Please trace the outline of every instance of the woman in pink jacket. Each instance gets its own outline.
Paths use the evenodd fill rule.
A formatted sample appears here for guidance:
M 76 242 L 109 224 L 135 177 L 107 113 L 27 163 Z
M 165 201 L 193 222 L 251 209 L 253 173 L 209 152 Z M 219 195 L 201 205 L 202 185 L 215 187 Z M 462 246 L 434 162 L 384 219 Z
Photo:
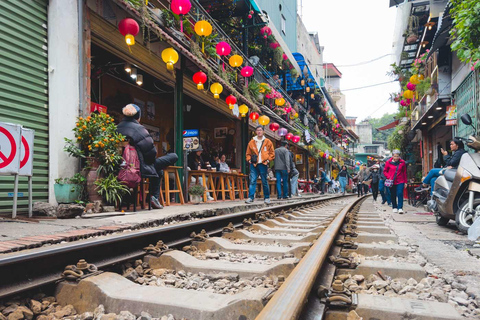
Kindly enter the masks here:
M 405 184 L 407 183 L 406 162 L 400 158 L 400 150 L 393 150 L 392 155 L 394 156 L 385 162 L 384 174 L 387 180 L 393 180 L 393 183 L 390 189 L 392 201 L 393 213 L 403 214 L 403 193 Z

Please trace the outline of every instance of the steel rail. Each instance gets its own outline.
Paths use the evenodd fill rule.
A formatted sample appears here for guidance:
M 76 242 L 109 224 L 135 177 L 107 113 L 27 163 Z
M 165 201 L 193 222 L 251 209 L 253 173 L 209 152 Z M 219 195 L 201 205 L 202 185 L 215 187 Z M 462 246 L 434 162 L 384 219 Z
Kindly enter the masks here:
M 314 283 L 341 227 L 348 212 L 354 208 L 364 197 L 355 200 L 352 204 L 345 207 L 334 219 L 302 259 L 262 311 L 256 318 L 256 320 L 287 320 L 298 319 L 302 312 L 303 308 L 312 289 Z
M 142 249 L 150 244 L 154 244 L 159 240 L 163 240 L 168 246 L 178 246 L 187 244 L 191 242 L 190 234 L 205 229 L 208 234 L 213 235 L 221 234 L 223 228 L 231 222 L 236 226 L 241 226 L 244 219 L 256 219 L 256 214 L 268 211 L 278 212 L 310 204 L 319 203 L 330 200 L 341 198 L 343 196 L 332 196 L 324 198 L 317 198 L 296 202 L 207 218 L 151 228 L 77 241 L 69 243 L 21 251 L 0 256 L 0 298 L 2 298 L 54 283 L 63 279 L 61 275 L 66 265 L 75 264 L 78 260 L 83 259 L 102 268 L 110 266 L 127 261 L 143 257 L 145 253 Z

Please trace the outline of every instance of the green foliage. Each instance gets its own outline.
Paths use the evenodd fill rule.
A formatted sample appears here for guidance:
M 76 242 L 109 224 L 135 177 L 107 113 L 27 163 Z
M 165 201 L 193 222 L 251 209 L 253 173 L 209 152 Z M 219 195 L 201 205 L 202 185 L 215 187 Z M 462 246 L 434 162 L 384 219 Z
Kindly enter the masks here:
M 451 49 L 456 52 L 459 58 L 463 62 L 475 62 L 474 68 L 480 68 L 480 63 L 476 63 L 480 58 L 480 1 L 476 0 L 452 0 L 452 5 L 451 14 L 453 18 L 453 27 L 450 33 L 454 40 L 451 45 Z
M 102 178 L 95 181 L 96 190 L 105 200 L 108 203 L 117 205 L 121 200 L 123 195 L 130 193 L 128 187 L 118 181 L 116 175 L 110 173 L 106 178 Z
M 386 113 L 382 117 L 378 118 L 374 118 L 368 119 L 369 124 L 372 126 L 372 137 L 374 141 L 387 141 L 388 138 L 392 132 L 393 132 L 394 128 L 386 130 L 380 131 L 376 130 L 376 129 L 384 126 L 394 121 L 394 114 L 390 114 Z
M 197 185 L 190 186 L 188 192 L 190 195 L 195 196 L 203 196 L 205 191 L 205 189 L 202 185 L 196 184 Z
M 400 150 L 404 149 L 405 131 L 406 130 L 405 126 L 396 126 L 391 135 L 388 138 L 388 149 L 391 150 L 397 149 Z
M 260 84 L 255 80 L 250 80 L 248 84 L 248 89 L 250 96 L 254 99 L 256 99 L 258 96 L 260 92 Z
M 86 184 L 86 179 L 82 174 L 78 173 L 76 173 L 73 177 L 69 178 L 58 178 L 54 180 L 56 184 L 72 184 L 83 185 L 85 182 Z
M 431 78 L 429 77 L 425 78 L 427 79 L 421 80 L 420 79 L 419 84 L 416 85 L 416 90 L 418 93 L 419 98 L 422 98 L 431 87 Z

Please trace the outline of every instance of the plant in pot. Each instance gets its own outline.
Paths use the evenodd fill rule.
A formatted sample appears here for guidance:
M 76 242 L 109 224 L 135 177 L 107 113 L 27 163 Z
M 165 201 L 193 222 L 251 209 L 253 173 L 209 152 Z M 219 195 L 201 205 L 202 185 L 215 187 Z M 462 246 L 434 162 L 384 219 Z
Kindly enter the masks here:
M 129 188 L 118 180 L 116 174 L 110 173 L 107 177 L 103 178 L 97 179 L 94 183 L 96 187 L 96 192 L 102 196 L 109 205 L 113 205 L 117 206 L 121 202 L 122 198 L 126 193 L 130 194 Z
M 415 43 L 418 39 L 419 17 L 415 16 L 410 16 L 409 20 L 408 27 L 406 34 L 407 34 L 406 39 L 407 44 L 411 44 Z
M 199 204 L 202 200 L 202 198 L 205 192 L 205 188 L 201 185 L 197 184 L 189 187 L 188 194 L 189 192 L 191 202 L 195 204 Z
M 86 181 L 86 178 L 82 174 L 78 173 L 73 176 L 74 177 L 68 178 L 61 178 L 55 179 L 54 190 L 56 201 L 59 203 L 74 203 L 77 201 L 81 201 L 82 195 Z
M 70 155 L 82 159 L 82 167 L 87 171 L 86 178 L 86 187 L 88 195 L 88 199 L 92 202 L 98 200 L 102 200 L 102 196 L 96 191 L 95 181 L 102 177 L 107 177 L 111 174 L 117 174 L 123 159 L 120 152 L 119 146 L 122 141 L 125 141 L 125 137 L 116 131 L 116 126 L 112 117 L 104 113 L 97 114 L 95 113 L 85 118 L 79 117 L 73 130 L 75 136 L 75 140 L 65 138 L 66 144 L 64 150 Z

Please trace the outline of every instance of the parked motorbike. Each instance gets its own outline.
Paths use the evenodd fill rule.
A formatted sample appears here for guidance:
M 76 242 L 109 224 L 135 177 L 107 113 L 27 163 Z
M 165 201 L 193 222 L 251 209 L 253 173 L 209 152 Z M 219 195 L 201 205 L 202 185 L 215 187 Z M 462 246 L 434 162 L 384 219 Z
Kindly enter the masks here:
M 432 197 L 427 204 L 428 208 L 434 212 L 436 216 L 436 221 L 438 225 L 443 226 L 447 225 L 450 220 L 455 220 L 458 230 L 466 234 L 469 228 L 477 218 L 480 218 L 480 136 L 470 136 L 469 138 L 455 137 L 466 143 L 467 146 L 475 150 L 475 153 L 465 153 L 462 157 L 457 169 L 443 169 L 440 176 L 436 180 Z M 473 127 L 471 117 L 467 114 L 461 116 L 461 121 L 465 124 Z

